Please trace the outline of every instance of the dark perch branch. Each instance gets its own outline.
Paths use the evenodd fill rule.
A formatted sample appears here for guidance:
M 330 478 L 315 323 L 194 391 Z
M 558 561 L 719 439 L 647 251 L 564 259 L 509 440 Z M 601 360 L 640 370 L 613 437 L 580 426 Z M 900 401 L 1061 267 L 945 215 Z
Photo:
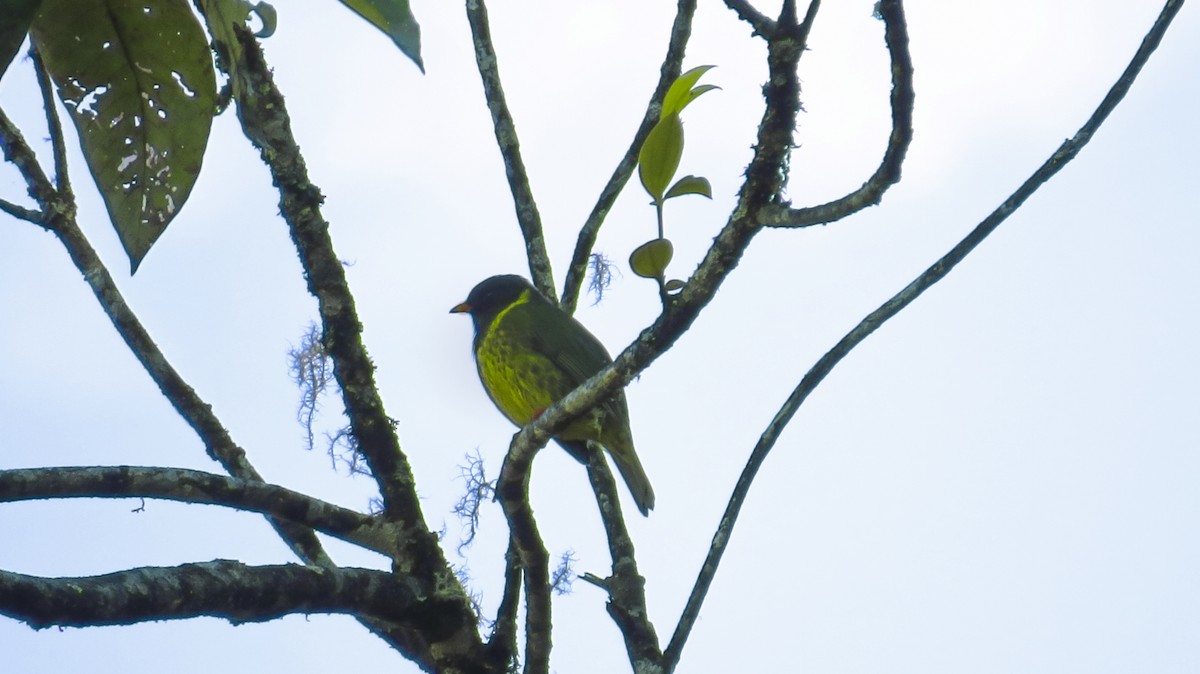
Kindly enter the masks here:
M 881 2 L 876 8 L 885 25 L 885 40 L 891 61 L 892 89 L 890 97 L 892 128 L 881 164 L 867 182 L 850 194 L 827 203 L 806 208 L 791 208 L 784 204 L 774 205 L 764 213 L 761 224 L 771 227 L 796 228 L 832 222 L 879 203 L 884 193 L 901 179 L 901 167 L 913 135 L 912 116 L 915 97 L 913 85 L 913 68 L 908 49 L 909 40 L 903 16 L 902 2 Z
M 679 0 L 677 12 L 672 28 L 666 56 L 660 70 L 660 78 L 652 95 L 643 119 L 634 135 L 632 142 L 603 189 L 596 203 L 580 231 L 572 258 L 567 270 L 560 306 L 569 313 L 575 312 L 587 269 L 589 258 L 594 248 L 598 232 L 612 206 L 636 168 L 639 151 L 650 131 L 657 122 L 661 111 L 661 103 L 672 82 L 680 75 L 686 46 L 691 34 L 691 27 L 696 7 L 696 0 Z
M 523 575 L 517 545 L 514 539 L 510 536 L 508 548 L 505 554 L 505 583 L 500 603 L 498 607 L 492 633 L 487 645 L 494 655 L 494 660 L 503 665 L 511 661 L 517 652 L 517 627 L 516 622 Z
M 657 635 L 649 618 L 645 594 L 645 580 L 638 571 L 633 543 L 625 526 L 619 503 L 616 483 L 601 451 L 588 451 L 588 474 L 599 505 L 601 518 L 605 528 L 612 560 L 612 575 L 599 583 L 609 594 L 608 612 L 621 631 L 634 672 L 651 671 L 661 665 L 662 654 Z
M 42 211 L 40 225 L 53 232 L 63 245 L 117 331 L 164 396 L 204 442 L 208 454 L 235 477 L 262 482 L 262 478 L 247 459 L 243 449 L 236 444 L 208 406 L 169 363 L 125 301 L 108 271 L 75 222 L 75 204 L 73 199 L 63 198 L 51 184 L 28 145 L 11 121 L 0 111 L 0 139 L 6 158 L 17 166 L 25 178 L 30 195 L 37 201 Z M 332 564 L 312 531 L 287 522 L 269 520 L 272 526 L 302 561 L 323 565 Z
M 144 567 L 91 577 L 44 578 L 0 570 L 0 614 L 23 621 L 35 629 L 57 626 L 125 625 L 153 620 L 182 619 L 204 616 L 223 618 L 235 623 L 262 622 L 297 613 L 344 613 L 401 623 L 425 620 L 446 601 L 437 597 L 418 597 L 403 579 L 382 571 L 353 568 L 329 568 L 295 565 L 251 566 L 227 559 L 172 567 Z
M 540 437 L 537 444 L 519 443 L 518 439 L 527 434 L 519 433 L 514 439 L 502 465 L 497 485 L 497 493 L 510 529 L 510 547 L 515 547 L 523 576 L 526 599 L 526 625 L 525 674 L 548 674 L 551 643 L 551 589 L 549 567 L 549 555 L 540 536 L 528 498 L 531 467 L 534 456 L 548 442 L 549 436 Z
M 1074 136 L 1065 142 L 1007 199 L 952 249 L 902 290 L 866 317 L 848 333 L 807 372 L 760 437 L 738 481 L 713 539 L 709 552 L 667 652 L 668 662 L 678 662 L 679 653 L 696 618 L 728 542 L 741 507 L 757 472 L 781 433 L 808 396 L 841 359 L 873 332 L 943 278 L 1039 188 L 1078 154 L 1128 91 L 1142 68 L 1158 45 L 1174 17 L 1183 4 L 1183 0 L 1169 0 L 1129 65 L 1093 114 Z
M 518 223 L 525 241 L 527 257 L 534 285 L 551 301 L 556 297 L 552 269 L 546 249 L 542 224 L 520 153 L 519 141 L 512 116 L 509 111 L 501 84 L 494 46 L 491 39 L 486 7 L 483 0 L 466 0 L 466 10 L 473 38 L 475 57 L 483 84 L 486 101 L 492 116 L 496 139 L 503 159 L 510 188 L 514 201 Z
M 154 498 L 189 503 L 223 506 L 258 513 L 316 530 L 391 557 L 397 545 L 390 528 L 380 519 L 329 503 L 276 485 L 181 468 L 116 466 L 90 466 L 0 470 L 0 502 L 60 498 L 111 497 Z

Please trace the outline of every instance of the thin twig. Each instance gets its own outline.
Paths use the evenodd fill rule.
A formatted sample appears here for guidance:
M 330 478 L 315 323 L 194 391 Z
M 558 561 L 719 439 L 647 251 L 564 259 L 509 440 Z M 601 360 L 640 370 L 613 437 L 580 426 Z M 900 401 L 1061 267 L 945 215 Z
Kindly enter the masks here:
M 952 249 L 903 289 L 866 317 L 813 365 L 787 399 L 760 437 L 736 485 L 713 539 L 710 549 L 666 654 L 667 661 L 674 666 L 695 620 L 732 534 L 732 530 L 754 477 L 783 430 L 808 396 L 842 358 L 883 324 L 944 277 L 1040 187 L 1077 155 L 1127 92 L 1182 5 L 1184 0 L 1169 0 L 1129 65 L 1088 120 L 1073 137 L 1065 142 L 1007 199 Z
M 16 218 L 30 222 L 44 227 L 45 217 L 41 211 L 26 208 L 0 198 L 0 210 Z
M 34 152 L 16 126 L 0 107 L 0 147 L 6 160 L 15 165 L 25 181 L 28 195 L 33 198 L 43 213 L 43 217 L 35 222 L 44 227 L 48 227 L 46 213 L 55 212 L 48 208 L 52 205 L 59 207 L 73 206 L 73 202 L 60 202 L 52 185 L 38 161 Z M 13 205 L 15 210 L 24 211 L 21 207 Z
M 507 105 L 498 70 L 496 54 L 491 38 L 487 11 L 483 0 L 466 0 L 466 10 L 473 38 L 476 61 L 483 84 L 485 97 L 492 117 L 498 147 L 502 155 L 519 225 L 526 244 L 526 253 L 533 282 L 539 291 L 552 300 L 556 297 L 551 263 L 546 250 L 542 223 L 521 156 L 518 137 L 513 119 Z
M 32 45 L 28 51 L 33 62 L 38 84 L 42 95 L 44 109 L 53 150 L 55 173 L 55 185 L 61 197 L 69 201 L 74 201 L 73 194 L 69 179 L 64 136 L 55 101 L 53 89 L 48 72 L 39 52 Z

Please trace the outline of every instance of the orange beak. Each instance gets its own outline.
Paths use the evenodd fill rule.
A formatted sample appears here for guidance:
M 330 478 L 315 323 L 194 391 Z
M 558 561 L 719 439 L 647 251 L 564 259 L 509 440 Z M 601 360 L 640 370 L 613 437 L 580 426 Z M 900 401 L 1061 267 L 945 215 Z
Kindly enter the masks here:
M 449 313 L 469 313 L 472 308 L 467 302 L 463 302 L 450 309 Z

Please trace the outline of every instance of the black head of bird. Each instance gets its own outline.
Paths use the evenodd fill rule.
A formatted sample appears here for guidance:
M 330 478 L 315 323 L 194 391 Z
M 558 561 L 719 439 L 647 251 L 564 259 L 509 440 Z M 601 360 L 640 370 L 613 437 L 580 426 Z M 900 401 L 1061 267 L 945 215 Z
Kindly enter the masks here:
M 514 274 L 489 277 L 474 287 L 465 301 L 451 309 L 451 313 L 468 313 L 475 326 L 474 354 L 481 382 L 496 407 L 513 423 L 522 427 L 613 361 L 603 346 L 584 326 L 537 291 L 527 280 Z M 654 493 L 633 447 L 626 399 L 622 389 L 592 411 L 571 422 L 555 436 L 556 441 L 581 462 L 587 461 L 587 442 L 594 442 L 609 451 L 644 516 L 654 506 Z

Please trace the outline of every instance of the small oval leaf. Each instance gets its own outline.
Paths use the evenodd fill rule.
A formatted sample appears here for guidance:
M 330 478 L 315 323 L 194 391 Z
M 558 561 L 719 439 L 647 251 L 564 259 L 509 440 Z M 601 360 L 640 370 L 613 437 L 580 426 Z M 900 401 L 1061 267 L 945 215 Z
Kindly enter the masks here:
M 644 188 L 656 202 L 660 202 L 679 165 L 683 151 L 684 137 L 682 123 L 677 115 L 672 115 L 660 120 L 650 132 L 639 153 L 639 177 Z
M 697 194 L 712 199 L 710 182 L 705 178 L 692 175 L 688 175 L 680 179 L 668 190 L 664 196 L 664 200 L 688 194 Z
M 677 115 L 689 101 L 688 97 L 695 84 L 704 73 L 716 66 L 706 65 L 693 68 L 682 74 L 673 82 L 664 98 L 662 111 L 659 119 L 663 119 L 672 114 Z
M 661 278 L 665 269 L 673 257 L 673 246 L 669 240 L 664 238 L 658 238 L 643 244 L 634 250 L 630 257 L 630 265 L 635 274 L 645 278 Z
M 682 280 L 676 279 L 671 279 L 665 283 L 664 288 L 667 292 L 672 293 L 682 290 L 685 284 Z

